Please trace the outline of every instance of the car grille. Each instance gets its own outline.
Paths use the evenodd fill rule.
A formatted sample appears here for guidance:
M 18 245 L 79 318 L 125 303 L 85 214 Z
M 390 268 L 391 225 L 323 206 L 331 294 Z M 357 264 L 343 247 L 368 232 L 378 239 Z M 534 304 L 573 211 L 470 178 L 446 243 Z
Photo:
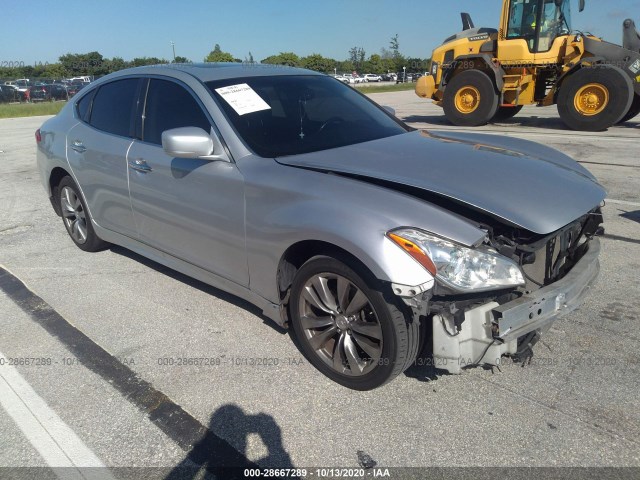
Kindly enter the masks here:
M 564 277 L 571 269 L 579 259 L 577 255 L 571 255 L 587 238 L 582 234 L 583 226 L 582 222 L 575 222 L 544 242 L 531 247 L 534 257 L 530 254 L 522 258 L 528 258 L 528 262 L 524 261 L 522 267 L 526 277 L 527 289 L 533 291 L 550 284 Z

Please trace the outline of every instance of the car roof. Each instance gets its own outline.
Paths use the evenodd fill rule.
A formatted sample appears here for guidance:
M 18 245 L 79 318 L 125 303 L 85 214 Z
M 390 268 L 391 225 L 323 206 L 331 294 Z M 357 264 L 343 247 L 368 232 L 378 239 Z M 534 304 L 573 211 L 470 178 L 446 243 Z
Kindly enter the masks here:
M 268 76 L 293 75 L 324 75 L 324 74 L 304 69 L 279 65 L 260 64 L 250 63 L 190 63 L 186 64 L 162 64 L 158 65 L 137 67 L 121 70 L 107 76 L 111 79 L 120 76 L 138 74 L 144 75 L 149 74 L 167 75 L 171 76 L 173 72 L 178 71 L 187 73 L 203 82 L 241 77 Z

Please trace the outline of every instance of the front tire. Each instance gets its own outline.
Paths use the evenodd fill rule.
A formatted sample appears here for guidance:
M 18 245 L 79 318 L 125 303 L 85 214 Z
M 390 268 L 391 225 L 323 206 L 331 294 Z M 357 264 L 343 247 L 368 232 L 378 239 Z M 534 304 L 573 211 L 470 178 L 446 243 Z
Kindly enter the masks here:
M 508 120 L 514 117 L 522 110 L 523 106 L 521 104 L 520 106 L 510 107 L 499 107 L 495 115 L 492 120 L 492 122 L 503 122 Z
M 70 176 L 66 176 L 61 180 L 56 189 L 56 193 L 63 222 L 68 233 L 74 243 L 82 250 L 89 252 L 94 252 L 103 250 L 109 246 L 109 244 L 100 239 L 95 232 L 93 228 L 88 210 L 78 187 L 74 181 Z
M 466 70 L 455 76 L 448 84 L 443 96 L 443 104 L 445 115 L 450 122 L 458 126 L 481 126 L 487 124 L 496 114 L 498 107 L 498 97 L 492 79 L 485 73 L 478 70 Z
M 561 85 L 557 101 L 559 114 L 564 123 L 571 129 L 581 131 L 603 131 L 619 122 L 630 110 L 634 94 L 632 81 L 619 67 L 607 65 L 588 68 L 583 68 L 570 76 Z
M 369 279 L 370 275 L 357 273 L 354 269 L 331 257 L 316 257 L 303 265 L 297 273 L 292 286 L 289 304 L 291 323 L 302 353 L 323 374 L 341 385 L 356 390 L 370 390 L 389 382 L 405 370 L 414 362 L 420 345 L 419 322 L 414 321 L 407 307 L 399 303 L 392 293 L 384 294 L 375 280 Z

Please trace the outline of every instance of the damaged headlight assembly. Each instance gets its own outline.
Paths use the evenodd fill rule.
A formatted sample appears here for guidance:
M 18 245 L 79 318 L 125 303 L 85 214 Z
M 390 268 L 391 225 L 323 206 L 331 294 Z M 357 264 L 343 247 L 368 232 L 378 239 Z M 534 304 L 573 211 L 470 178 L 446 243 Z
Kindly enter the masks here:
M 465 293 L 489 291 L 521 286 L 525 284 L 524 276 L 518 264 L 514 261 L 485 246 L 470 248 L 464 246 L 417 229 L 409 228 L 404 228 L 387 232 L 386 236 L 395 243 L 418 262 L 442 284 L 458 292 Z

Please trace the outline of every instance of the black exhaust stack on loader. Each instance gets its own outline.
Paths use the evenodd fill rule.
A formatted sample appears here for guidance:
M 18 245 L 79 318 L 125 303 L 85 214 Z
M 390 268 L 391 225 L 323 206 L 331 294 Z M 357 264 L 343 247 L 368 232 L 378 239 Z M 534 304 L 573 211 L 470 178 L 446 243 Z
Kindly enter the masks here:
M 475 28 L 475 26 L 469 13 L 461 13 L 462 22 L 463 26 L 463 31 L 469 30 Z

